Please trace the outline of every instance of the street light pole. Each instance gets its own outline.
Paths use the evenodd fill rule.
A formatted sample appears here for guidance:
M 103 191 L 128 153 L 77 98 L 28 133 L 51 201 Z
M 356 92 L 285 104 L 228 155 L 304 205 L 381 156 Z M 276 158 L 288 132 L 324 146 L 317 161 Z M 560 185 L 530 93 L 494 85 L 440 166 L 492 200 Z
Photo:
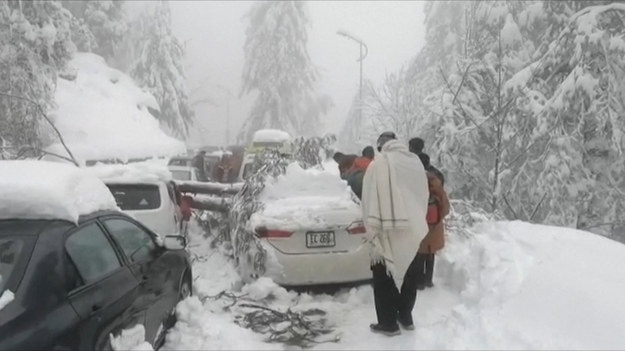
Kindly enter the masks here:
M 220 84 L 216 86 L 226 93 L 226 123 L 225 139 L 226 148 L 229 144 L 230 140 L 230 100 L 233 95 L 231 91 L 226 87 Z
M 360 54 L 359 58 L 357 60 L 360 64 L 359 92 L 359 104 L 360 102 L 359 111 L 359 116 L 362 121 L 362 95 L 363 87 L 362 89 L 363 83 L 363 60 L 367 57 L 368 53 L 368 49 L 366 45 L 362 40 L 351 34 L 343 30 L 337 30 L 337 34 L 345 37 L 358 43 L 359 44 Z

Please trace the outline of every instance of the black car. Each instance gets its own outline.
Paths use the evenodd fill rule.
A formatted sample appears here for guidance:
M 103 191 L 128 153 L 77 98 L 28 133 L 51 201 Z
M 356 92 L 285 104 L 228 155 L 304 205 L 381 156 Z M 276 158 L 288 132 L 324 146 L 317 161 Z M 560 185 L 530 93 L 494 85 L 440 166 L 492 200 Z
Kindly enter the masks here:
M 191 294 L 192 276 L 190 260 L 184 248 L 186 244 L 184 237 L 168 236 L 160 246 L 156 235 L 135 220 L 120 212 L 102 211 L 80 218 L 78 225 L 63 220 L 0 220 L 0 295 L 7 289 L 15 294 L 14 300 L 0 310 L 0 350 L 65 349 L 78 350 L 111 349 L 109 334 L 118 335 L 122 330 L 140 324 L 145 325 L 146 339 L 156 348 L 162 344 L 166 330 L 175 322 L 175 307 L 178 302 Z

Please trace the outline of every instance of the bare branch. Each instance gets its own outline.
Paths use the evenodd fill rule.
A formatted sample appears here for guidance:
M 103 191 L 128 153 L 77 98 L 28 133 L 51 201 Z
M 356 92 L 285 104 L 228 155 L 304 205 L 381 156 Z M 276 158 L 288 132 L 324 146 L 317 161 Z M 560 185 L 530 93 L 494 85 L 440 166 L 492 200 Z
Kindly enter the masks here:
M 48 117 L 39 104 L 33 100 L 29 98 L 24 97 L 2 92 L 0 92 L 0 96 L 5 96 L 10 98 L 14 98 L 26 101 L 36 106 L 37 109 L 42 116 L 48 123 L 53 129 L 57 135 L 61 143 L 65 150 L 68 154 L 70 158 L 72 163 L 79 167 L 79 165 L 72 153 L 65 143 L 61 133 L 54 124 Z

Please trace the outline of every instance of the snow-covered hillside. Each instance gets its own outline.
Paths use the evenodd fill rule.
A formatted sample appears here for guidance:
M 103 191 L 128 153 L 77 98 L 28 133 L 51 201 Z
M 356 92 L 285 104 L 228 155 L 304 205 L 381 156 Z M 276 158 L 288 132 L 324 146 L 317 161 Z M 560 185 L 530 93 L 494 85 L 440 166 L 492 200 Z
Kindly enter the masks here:
M 625 349 L 625 306 L 619 302 L 625 291 L 625 246 L 594 234 L 562 228 L 533 225 L 521 222 L 483 222 L 471 228 L 469 237 L 450 232 L 447 246 L 437 259 L 434 288 L 419 292 L 414 314 L 417 330 L 391 338 L 370 333 L 368 326 L 375 318 L 372 289 L 368 286 L 345 289 L 334 295 L 313 295 L 288 292 L 264 277 L 250 285 L 242 286 L 234 268 L 219 251 L 212 250 L 200 234 L 192 238 L 191 246 L 196 260 L 194 268 L 196 294 L 178 305 L 178 323 L 168 335 L 164 349 L 284 349 L 288 346 L 265 343 L 265 336 L 239 326 L 233 321 L 243 310 L 236 306 L 225 309 L 233 300 L 209 298 L 225 290 L 258 301 L 269 301 L 267 307 L 280 311 L 319 308 L 327 312 L 327 318 L 334 331 L 325 340 L 341 337 L 337 343 L 314 344 L 316 349 Z
M 170 156 L 187 152 L 184 143 L 166 135 L 161 129 L 157 120 L 150 113 L 148 108 L 158 110 L 158 104 L 152 95 L 140 89 L 130 77 L 119 71 L 108 67 L 102 57 L 88 53 L 77 53 L 68 65 L 74 70 L 75 75 L 67 75 L 58 78 L 55 99 L 57 108 L 51 117 L 74 155 L 81 162 L 88 160 L 117 158 L 122 160 L 160 156 Z M 49 147 L 48 151 L 67 156 L 62 147 L 58 142 Z

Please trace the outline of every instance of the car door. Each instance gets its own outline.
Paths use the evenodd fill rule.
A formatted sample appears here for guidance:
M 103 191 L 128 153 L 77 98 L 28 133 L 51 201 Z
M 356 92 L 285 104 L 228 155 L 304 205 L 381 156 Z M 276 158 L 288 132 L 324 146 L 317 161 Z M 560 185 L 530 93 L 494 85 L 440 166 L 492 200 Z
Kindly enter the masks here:
M 102 218 L 101 220 L 110 234 L 124 253 L 130 269 L 141 282 L 141 294 L 144 298 L 143 303 L 146 307 L 146 340 L 154 341 L 162 322 L 166 320 L 177 303 L 178 291 L 178 286 L 182 272 L 181 265 L 176 259 L 176 255 L 168 255 L 165 249 L 156 244 L 152 233 L 128 218 L 117 217 Z
M 124 266 L 110 239 L 97 221 L 91 221 L 70 232 L 66 235 L 64 245 L 67 268 L 69 275 L 73 277 L 74 286 L 68 295 L 68 299 L 81 320 L 81 324 L 78 329 L 79 344 L 84 348 L 101 348 L 105 346 L 110 333 L 115 333 L 123 329 L 145 321 L 145 310 L 141 310 L 136 304 L 139 292 L 139 283 L 128 267 Z

